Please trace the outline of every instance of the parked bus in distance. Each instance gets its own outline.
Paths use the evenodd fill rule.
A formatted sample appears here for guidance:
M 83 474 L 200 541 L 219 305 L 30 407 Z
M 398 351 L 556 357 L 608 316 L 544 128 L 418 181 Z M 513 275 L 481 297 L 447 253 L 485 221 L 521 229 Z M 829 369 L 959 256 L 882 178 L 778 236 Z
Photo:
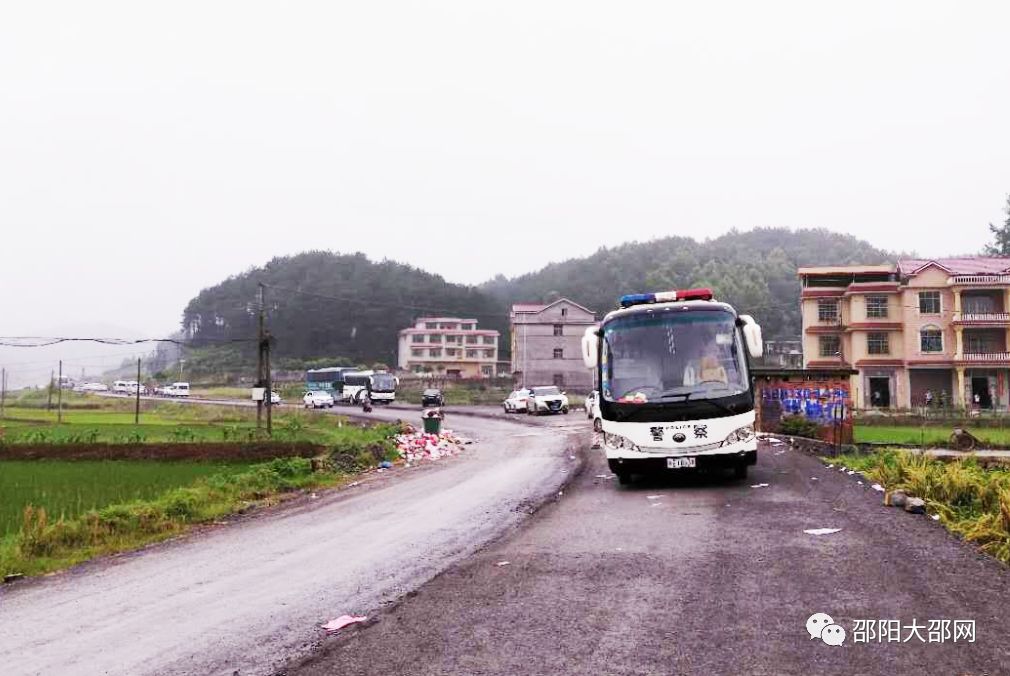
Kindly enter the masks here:
M 355 367 L 327 367 L 318 369 L 309 369 L 306 374 L 306 381 L 305 386 L 307 392 L 322 391 L 329 393 L 337 403 L 343 399 L 342 395 L 344 384 L 343 373 L 356 371 Z
M 374 404 L 387 404 L 395 401 L 396 388 L 398 384 L 398 378 L 387 372 L 366 370 L 367 371 L 350 371 L 343 374 L 344 384 L 342 394 L 342 400 L 349 403 L 361 404 L 367 394 Z
M 732 469 L 737 478 L 744 478 L 750 465 L 756 464 L 755 405 L 748 358 L 762 356 L 761 329 L 749 315 L 738 315 L 733 306 L 715 301 L 709 289 L 690 290 L 622 296 L 620 309 L 607 314 L 599 328 L 586 329 L 582 345 L 585 364 L 596 371 L 601 390 L 597 405 L 602 422 L 603 444 L 610 469 L 624 485 L 635 474 L 650 474 L 679 469 Z
M 367 394 L 374 403 L 390 403 L 394 401 L 398 378 L 385 371 L 359 370 L 353 367 L 329 367 L 320 369 L 309 369 L 306 374 L 306 390 L 310 392 L 315 391 L 327 391 L 337 403 L 360 404 Z

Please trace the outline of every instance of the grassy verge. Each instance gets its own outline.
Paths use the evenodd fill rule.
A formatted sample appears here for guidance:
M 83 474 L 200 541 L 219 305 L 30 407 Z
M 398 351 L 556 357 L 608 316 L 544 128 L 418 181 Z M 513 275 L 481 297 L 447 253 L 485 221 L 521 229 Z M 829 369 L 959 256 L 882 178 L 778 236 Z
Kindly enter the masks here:
M 18 530 L 0 537 L 0 575 L 15 573 L 34 575 L 64 568 L 97 556 L 133 549 L 180 534 L 197 524 L 206 523 L 253 506 L 272 504 L 295 491 L 338 485 L 358 471 L 373 466 L 379 461 L 396 457 L 390 436 L 396 431 L 390 425 L 371 428 L 345 428 L 342 437 L 325 456 L 318 458 L 286 458 L 249 466 L 241 471 L 221 471 L 163 491 L 152 497 L 96 507 L 71 517 L 56 507 L 46 487 L 52 483 L 41 480 L 37 497 L 20 507 L 21 518 Z M 38 463 L 44 472 L 46 464 L 58 469 L 63 463 Z M 4 471 L 4 463 L 0 462 L 0 472 Z
M 254 411 L 232 407 L 195 406 L 169 403 L 157 403 L 146 407 L 141 413 L 139 426 L 134 424 L 134 413 L 124 410 L 112 409 L 64 411 L 61 423 L 57 423 L 56 412 L 37 409 L 16 407 L 6 409 L 7 419 L 0 421 L 0 445 L 25 443 L 36 444 L 103 443 L 119 444 L 220 442 L 251 441 L 263 439 L 263 432 L 257 432 Z M 274 416 L 274 439 L 280 441 L 304 441 L 316 443 L 334 443 L 345 437 L 347 427 L 342 419 L 299 409 L 283 409 Z
M 860 471 L 889 490 L 901 489 L 926 501 L 929 512 L 939 514 L 942 522 L 948 529 L 969 541 L 977 543 L 982 549 L 1005 563 L 1010 563 L 1010 471 L 1003 469 L 985 469 L 970 457 L 951 462 L 938 461 L 918 454 L 902 451 L 889 450 L 874 454 L 837 456 L 829 461 Z
M 854 429 L 855 443 L 909 444 L 914 445 L 924 444 L 928 447 L 947 447 L 952 428 L 946 427 L 892 426 L 877 425 L 869 426 L 861 426 L 857 425 Z M 971 433 L 985 443 L 999 445 L 1010 445 L 1010 429 L 992 428 L 969 428 Z

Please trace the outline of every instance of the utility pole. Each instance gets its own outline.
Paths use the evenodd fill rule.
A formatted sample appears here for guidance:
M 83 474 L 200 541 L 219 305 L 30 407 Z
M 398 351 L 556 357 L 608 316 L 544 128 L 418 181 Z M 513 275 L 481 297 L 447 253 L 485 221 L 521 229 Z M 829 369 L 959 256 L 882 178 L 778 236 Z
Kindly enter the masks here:
M 255 388 L 263 387 L 264 379 L 264 346 L 265 324 L 265 287 L 263 283 L 259 283 L 258 333 L 257 336 L 258 356 L 257 375 L 255 383 Z M 257 430 L 262 427 L 263 399 L 257 401 Z
M 264 339 L 264 356 L 266 395 L 266 416 L 267 432 L 268 436 L 272 437 L 272 388 L 270 358 L 270 338 L 269 333 L 266 333 Z
M 141 358 L 138 357 L 137 362 L 137 382 L 135 402 L 135 425 L 139 425 L 140 400 L 141 380 Z
M 47 406 L 47 411 L 50 411 L 52 408 L 52 399 L 54 376 L 54 372 L 51 368 L 51 376 L 49 385 L 48 389 Z
M 4 368 L 0 377 L 0 419 L 4 418 L 5 399 L 7 378 L 6 369 Z
M 62 359 L 59 362 L 59 379 L 57 384 L 58 388 L 58 417 L 57 422 L 62 424 Z

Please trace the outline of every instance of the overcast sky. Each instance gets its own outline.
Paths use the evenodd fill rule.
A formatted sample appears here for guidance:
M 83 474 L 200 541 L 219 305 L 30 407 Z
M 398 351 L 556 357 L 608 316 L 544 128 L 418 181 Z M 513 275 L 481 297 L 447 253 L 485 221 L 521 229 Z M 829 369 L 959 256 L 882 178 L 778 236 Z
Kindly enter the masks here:
M 1010 184 L 1010 2 L 850 2 L 474 2 L 91 2 L 7 2 L 0 14 L 0 336 L 88 326 L 155 336 L 175 330 L 184 303 L 201 289 L 272 257 L 313 248 L 355 251 L 412 263 L 459 282 L 478 283 L 498 273 L 514 275 L 623 241 L 683 233 L 701 238 L 756 226 L 819 226 L 860 236 L 881 247 L 938 255 L 978 251 L 987 238 L 986 223 L 1000 220 Z

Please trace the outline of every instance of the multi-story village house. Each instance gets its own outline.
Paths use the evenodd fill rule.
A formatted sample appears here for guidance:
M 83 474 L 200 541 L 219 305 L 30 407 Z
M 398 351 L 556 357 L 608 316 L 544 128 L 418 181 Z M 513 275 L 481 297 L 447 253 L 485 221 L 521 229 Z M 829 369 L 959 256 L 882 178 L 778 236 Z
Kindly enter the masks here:
M 593 372 L 584 365 L 581 350 L 581 341 L 586 329 L 596 324 L 594 312 L 564 297 L 550 304 L 526 303 L 513 305 L 510 314 L 512 371 L 517 384 L 525 386 L 553 385 L 579 392 L 588 392 L 593 389 Z
M 958 258 L 898 260 L 897 265 L 800 268 L 804 365 L 809 368 L 850 366 L 857 370 L 850 387 L 856 407 L 911 407 L 925 404 L 929 392 L 933 403 L 983 408 L 1010 409 L 1010 258 L 970 257 Z
M 451 317 L 423 317 L 417 319 L 414 326 L 400 331 L 399 336 L 398 363 L 400 369 L 417 373 L 429 373 L 447 377 L 470 378 L 487 378 L 495 376 L 497 368 L 499 331 L 477 329 L 477 319 Z

